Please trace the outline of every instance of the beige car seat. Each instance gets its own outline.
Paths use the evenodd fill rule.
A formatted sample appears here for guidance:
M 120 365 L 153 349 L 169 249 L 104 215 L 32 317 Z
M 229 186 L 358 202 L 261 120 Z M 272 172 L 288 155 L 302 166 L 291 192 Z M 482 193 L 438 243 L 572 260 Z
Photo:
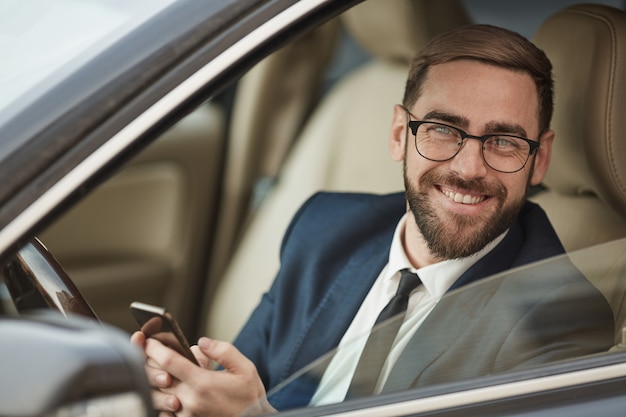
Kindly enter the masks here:
M 337 20 L 332 20 L 267 57 L 258 64 L 239 80 L 234 97 L 224 175 L 224 184 L 220 200 L 219 217 L 214 241 L 219 243 L 214 249 L 211 258 L 209 277 L 212 285 L 213 278 L 221 276 L 242 231 L 255 207 L 255 190 L 261 185 L 273 181 L 303 123 L 319 100 L 325 81 L 324 76 L 329 66 L 338 40 L 339 24 Z
M 422 0 L 369 0 L 351 9 L 341 17 L 341 22 L 352 36 L 372 55 L 371 61 L 355 70 L 339 82 L 324 99 L 307 124 L 283 168 L 278 182 L 252 220 L 235 254 L 209 303 L 205 334 L 224 340 L 232 340 L 271 283 L 279 267 L 279 247 L 285 229 L 296 210 L 310 195 L 319 190 L 363 191 L 385 193 L 403 190 L 401 166 L 390 159 L 388 148 L 388 138 L 394 104 L 401 103 L 409 62 L 413 55 L 433 35 L 452 27 L 470 23 L 470 18 L 460 2 L 453 0 L 438 1 Z
M 534 198 L 546 211 L 568 251 L 574 250 L 626 236 L 626 117 L 626 12 L 603 5 L 575 5 L 557 12 L 541 26 L 533 40 L 550 58 L 554 66 L 555 82 L 555 109 L 552 124 L 556 136 L 553 146 L 552 161 L 544 182 L 548 189 Z
M 556 91 L 554 116 L 552 125 L 556 135 L 550 169 L 545 179 L 548 190 L 533 198 L 543 206 L 567 249 L 572 250 L 626 237 L 626 117 L 626 12 L 602 5 L 576 5 L 557 12 L 545 22 L 537 32 L 534 41 L 548 54 L 554 65 Z M 620 341 L 626 310 L 624 305 L 626 290 L 626 240 L 606 244 L 592 251 L 580 251 L 570 254 L 570 258 L 585 275 L 601 290 L 612 306 L 616 320 L 616 342 Z

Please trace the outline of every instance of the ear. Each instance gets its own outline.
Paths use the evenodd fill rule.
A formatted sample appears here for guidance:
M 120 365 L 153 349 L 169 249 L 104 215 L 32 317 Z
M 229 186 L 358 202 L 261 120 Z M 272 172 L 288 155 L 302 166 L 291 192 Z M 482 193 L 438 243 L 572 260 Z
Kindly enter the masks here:
M 531 185 L 537 185 L 542 182 L 548 169 L 551 157 L 552 145 L 555 136 L 554 131 L 548 130 L 539 138 L 540 146 L 535 156 L 535 160 L 534 169 L 531 178 Z
M 408 117 L 406 112 L 403 107 L 399 105 L 395 105 L 394 110 L 392 124 L 389 139 L 389 145 L 391 158 L 395 161 L 403 161 L 406 147 L 405 143 L 407 136 L 407 125 Z

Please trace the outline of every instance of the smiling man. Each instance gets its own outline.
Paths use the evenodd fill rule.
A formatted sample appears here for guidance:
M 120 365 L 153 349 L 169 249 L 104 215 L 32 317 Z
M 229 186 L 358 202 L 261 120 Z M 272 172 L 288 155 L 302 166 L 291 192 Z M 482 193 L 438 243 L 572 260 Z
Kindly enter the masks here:
M 566 260 L 543 277 L 510 277 L 481 281 L 488 276 L 565 251 L 542 209 L 526 200 L 529 186 L 540 184 L 548 168 L 554 134 L 549 128 L 552 111 L 551 65 L 545 54 L 520 35 L 495 27 L 479 25 L 456 29 L 434 39 L 412 61 L 402 105 L 395 105 L 389 144 L 392 158 L 404 164 L 405 193 L 384 196 L 342 193 L 321 193 L 312 197 L 297 213 L 285 235 L 281 253 L 281 270 L 233 345 L 203 338 L 194 349 L 200 363 L 208 365 L 212 359 L 224 367 L 220 371 L 198 367 L 156 342 L 135 333 L 133 341 L 143 346 L 149 359 L 148 376 L 154 387 L 156 408 L 188 415 L 232 414 L 265 399 L 265 392 L 338 345 L 343 348 L 323 363 L 318 378 L 305 378 L 268 399 L 278 409 L 337 401 L 364 395 L 480 376 L 601 351 L 613 343 L 613 316 L 605 300 Z M 407 311 L 390 320 L 398 322 L 390 336 L 365 338 L 383 310 L 395 309 L 398 304 Z M 370 343 L 385 346 L 379 366 L 361 359 L 369 356 Z
M 420 88 L 421 94 L 406 107 L 396 105 L 390 143 L 392 158 L 404 162 L 404 179 L 410 214 L 418 227 L 406 227 L 406 250 L 414 266 L 425 266 L 442 260 L 467 257 L 477 252 L 507 230 L 516 218 L 525 201 L 528 186 L 540 184 L 548 167 L 554 134 L 545 122 L 540 125 L 538 89 L 529 73 L 487 64 L 476 60 L 457 59 L 432 66 Z M 544 80 L 546 90 L 551 91 L 550 66 L 546 60 Z M 412 139 L 406 133 L 411 130 L 411 123 L 415 129 Z M 545 97 L 551 99 L 542 107 L 552 109 L 551 97 Z M 433 123 L 415 124 L 417 120 Z

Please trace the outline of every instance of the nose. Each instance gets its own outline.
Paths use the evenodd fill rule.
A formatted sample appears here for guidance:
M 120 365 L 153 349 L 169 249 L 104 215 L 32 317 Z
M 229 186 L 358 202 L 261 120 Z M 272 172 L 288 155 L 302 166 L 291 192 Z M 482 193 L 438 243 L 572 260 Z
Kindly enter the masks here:
M 451 161 L 451 169 L 457 173 L 459 177 L 465 180 L 469 180 L 477 178 L 481 178 L 485 177 L 488 171 L 487 165 L 484 161 L 482 153 L 482 141 L 470 138 L 466 138 L 463 142 L 461 149 Z

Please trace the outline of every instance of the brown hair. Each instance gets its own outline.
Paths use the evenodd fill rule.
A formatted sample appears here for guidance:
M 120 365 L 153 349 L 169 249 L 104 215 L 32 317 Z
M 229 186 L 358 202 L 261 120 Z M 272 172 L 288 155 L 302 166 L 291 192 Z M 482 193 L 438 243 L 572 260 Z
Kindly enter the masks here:
M 537 89 L 538 107 L 539 135 L 549 129 L 553 108 L 553 92 L 552 65 L 544 52 L 524 37 L 509 30 L 489 25 L 473 25 L 460 27 L 444 33 L 432 39 L 412 60 L 405 89 L 403 104 L 410 108 L 416 101 L 421 93 L 421 89 L 431 66 L 456 60 L 465 59 L 475 60 L 516 71 L 528 73 L 534 81 Z

